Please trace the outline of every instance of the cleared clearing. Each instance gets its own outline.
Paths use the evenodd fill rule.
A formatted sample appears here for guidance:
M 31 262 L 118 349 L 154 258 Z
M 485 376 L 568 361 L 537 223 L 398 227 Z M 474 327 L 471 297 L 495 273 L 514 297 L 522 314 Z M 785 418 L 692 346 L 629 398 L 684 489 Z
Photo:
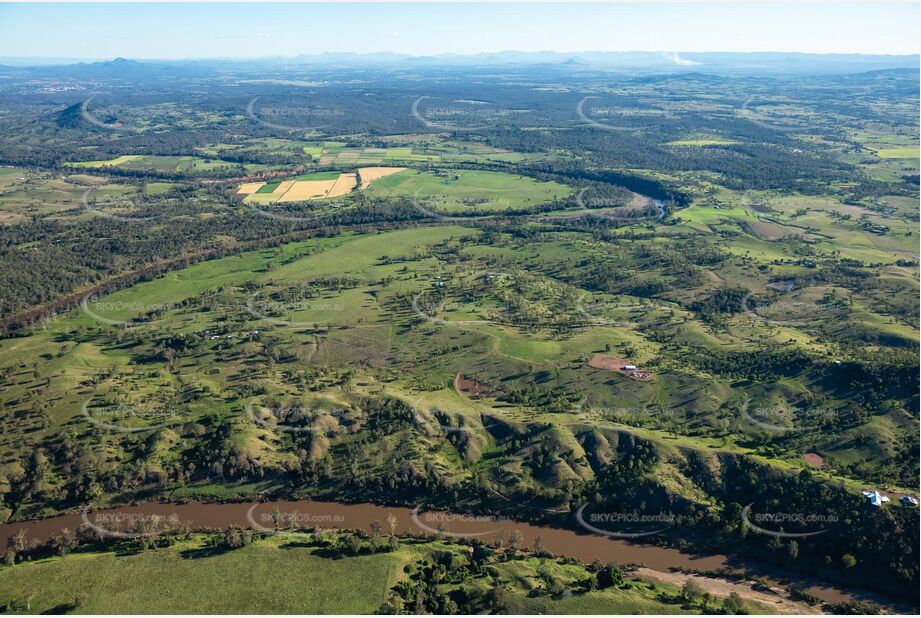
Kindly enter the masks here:
M 280 182 L 278 186 L 270 195 L 280 197 L 284 196 L 287 192 L 297 181 L 291 180 L 289 181 L 284 181 Z
M 358 170 L 362 189 L 370 187 L 375 180 L 403 171 L 408 168 L 402 167 L 367 167 Z
M 306 175 L 301 179 L 290 180 L 276 183 L 273 191 L 265 182 L 254 182 L 241 184 L 236 193 L 247 196 L 247 200 L 258 198 L 260 202 L 289 202 L 338 197 L 348 194 L 360 183 L 360 189 L 368 189 L 375 180 L 406 170 L 404 167 L 368 167 L 359 169 L 356 173 L 341 173 L 335 176 L 329 173 L 322 173 Z
M 307 200 L 326 197 L 338 180 L 318 180 L 314 181 L 294 181 L 277 201 L 281 202 L 286 202 Z M 280 186 L 272 195 L 278 195 L 282 187 Z
M 248 195 L 256 193 L 256 192 L 267 183 L 264 182 L 254 182 L 242 184 L 239 188 L 237 192 L 238 195 Z
M 341 174 L 338 178 L 333 186 L 329 191 L 327 197 L 336 197 L 347 194 L 353 190 L 357 183 L 357 175 L 353 173 L 348 174 Z

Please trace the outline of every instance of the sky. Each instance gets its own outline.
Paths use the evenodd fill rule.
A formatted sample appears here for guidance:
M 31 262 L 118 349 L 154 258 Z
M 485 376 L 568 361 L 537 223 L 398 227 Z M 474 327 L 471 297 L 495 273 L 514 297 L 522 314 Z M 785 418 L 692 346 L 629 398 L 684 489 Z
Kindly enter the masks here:
M 388 3 L 296 4 L 217 3 L 187 4 L 0 4 L 0 57 L 111 59 L 115 57 L 146 59 L 289 56 L 330 52 L 393 52 L 417 55 L 447 53 L 466 54 L 503 51 L 787 51 L 821 53 L 862 53 L 917 54 L 921 49 L 919 41 L 919 6 L 917 2 L 825 2 L 614 3 L 610 4 L 392 4 Z

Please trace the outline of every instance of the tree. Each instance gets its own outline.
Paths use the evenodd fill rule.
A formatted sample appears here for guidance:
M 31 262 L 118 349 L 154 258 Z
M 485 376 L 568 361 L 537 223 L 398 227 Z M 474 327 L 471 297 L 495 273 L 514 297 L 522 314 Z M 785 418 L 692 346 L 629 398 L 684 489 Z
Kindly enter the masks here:
M 498 584 L 497 582 L 486 595 L 485 600 L 492 613 L 499 614 L 504 612 L 507 608 L 508 591 L 504 585 Z
M 394 538 L 397 530 L 397 519 L 392 513 L 388 513 L 386 520 L 388 525 L 389 535 Z
M 782 548 L 783 544 L 779 537 L 773 535 L 771 539 L 768 543 L 768 548 L 775 552 Z
M 357 555 L 361 548 L 361 543 L 360 539 L 357 535 L 351 534 L 345 538 L 345 543 L 348 550 L 352 555 Z
M 516 550 L 523 540 L 523 534 L 517 529 L 513 529 L 509 535 L 508 540 L 508 545 L 511 549 Z
M 799 551 L 799 547 L 797 541 L 791 540 L 788 546 L 788 555 L 790 560 L 794 560 L 798 557 Z
M 78 545 L 76 533 L 68 528 L 63 528 L 60 532 L 51 536 L 50 541 L 50 545 L 59 556 L 64 556 Z
M 381 536 L 383 528 L 382 522 L 378 520 L 373 520 L 370 524 L 371 537 L 373 541 L 377 541 Z
M 681 590 L 680 597 L 685 601 L 689 603 L 695 602 L 704 592 L 701 586 L 690 576 L 685 582 Z
M 232 526 L 234 525 L 228 527 L 224 534 L 223 542 L 225 546 L 232 549 L 236 549 L 248 545 L 252 542 L 252 535 L 251 531 L 242 529 L 238 526 Z
M 723 608 L 726 614 L 730 614 L 735 615 L 744 613 L 744 604 L 742 598 L 737 592 L 733 591 L 730 594 L 723 604 Z
M 850 569 L 855 567 L 857 563 L 856 559 L 853 555 L 849 554 L 844 554 L 841 558 L 842 565 L 847 569 Z
M 624 583 L 625 579 L 623 570 L 616 563 L 611 563 L 598 570 L 596 577 L 597 584 L 599 589 L 603 589 L 613 587 L 621 587 Z
M 20 554 L 26 549 L 27 541 L 26 533 L 24 529 L 20 528 L 15 535 L 11 536 L 8 541 L 8 547 L 11 547 L 16 553 Z

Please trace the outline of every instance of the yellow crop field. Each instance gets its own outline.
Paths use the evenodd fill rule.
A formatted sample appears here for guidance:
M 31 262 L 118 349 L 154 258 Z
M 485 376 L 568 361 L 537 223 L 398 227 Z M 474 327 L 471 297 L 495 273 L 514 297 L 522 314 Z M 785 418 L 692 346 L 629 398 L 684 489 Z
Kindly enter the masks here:
M 238 188 L 237 194 L 242 195 L 248 195 L 256 193 L 260 188 L 266 184 L 265 182 L 253 182 L 243 184 Z
M 326 197 L 329 192 L 338 180 L 314 180 L 302 181 L 294 181 L 281 196 L 277 201 L 282 202 L 299 201 Z M 282 183 L 272 195 L 279 195 L 284 185 L 289 183 Z
M 405 167 L 369 167 L 365 168 L 361 168 L 357 171 L 361 180 L 361 188 L 363 189 L 371 186 L 374 180 L 405 170 Z
M 349 193 L 357 185 L 357 175 L 353 173 L 341 174 L 340 175 L 333 186 L 329 191 L 326 197 L 337 197 Z

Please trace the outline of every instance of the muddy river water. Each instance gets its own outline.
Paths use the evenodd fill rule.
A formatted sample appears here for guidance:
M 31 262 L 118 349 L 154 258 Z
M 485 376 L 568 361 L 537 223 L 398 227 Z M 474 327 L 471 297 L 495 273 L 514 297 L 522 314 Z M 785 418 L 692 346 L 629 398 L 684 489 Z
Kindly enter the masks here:
M 744 569 L 752 576 L 762 576 L 777 582 L 794 582 L 826 600 L 833 601 L 865 597 L 859 593 L 821 584 L 815 580 L 779 572 L 776 568 L 753 561 L 718 554 L 694 555 L 672 549 L 568 529 L 542 526 L 509 520 L 367 504 L 348 504 L 303 500 L 254 503 L 150 503 L 113 509 L 64 515 L 38 520 L 0 524 L 0 550 L 5 551 L 8 537 L 23 529 L 30 541 L 43 542 L 63 528 L 75 529 L 82 525 L 90 525 L 100 530 L 123 534 L 125 530 L 138 530 L 125 525 L 161 517 L 169 521 L 187 523 L 191 530 L 217 530 L 233 525 L 270 531 L 274 529 L 272 510 L 277 509 L 286 521 L 303 528 L 315 527 L 369 530 L 372 521 L 382 522 L 385 532 L 390 526 L 388 519 L 395 520 L 394 527 L 397 534 L 409 532 L 480 538 L 488 543 L 501 534 L 507 539 L 512 530 L 518 530 L 523 538 L 522 547 L 532 547 L 539 536 L 545 548 L 554 554 L 573 557 L 585 562 L 593 561 L 642 564 L 653 570 L 666 573 L 674 569 L 690 569 L 712 570 L 723 568 Z

